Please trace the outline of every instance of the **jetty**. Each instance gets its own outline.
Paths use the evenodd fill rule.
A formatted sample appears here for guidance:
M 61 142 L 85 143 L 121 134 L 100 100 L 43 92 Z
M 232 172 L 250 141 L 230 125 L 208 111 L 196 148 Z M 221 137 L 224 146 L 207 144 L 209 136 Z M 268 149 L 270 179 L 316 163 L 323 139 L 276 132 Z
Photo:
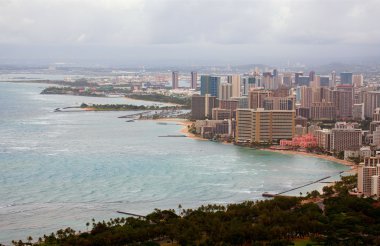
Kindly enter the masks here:
M 274 194 L 272 193 L 265 192 L 261 195 L 264 197 L 273 197 L 280 196 L 286 193 L 302 188 L 313 184 L 318 183 L 331 177 L 332 176 L 327 176 L 325 177 L 312 182 L 308 183 L 304 185 L 299 186 L 294 188 L 277 193 Z M 342 173 L 341 171 L 340 173 Z
M 146 216 L 132 213 L 120 211 L 115 211 L 118 213 L 127 215 L 140 218 L 146 218 Z

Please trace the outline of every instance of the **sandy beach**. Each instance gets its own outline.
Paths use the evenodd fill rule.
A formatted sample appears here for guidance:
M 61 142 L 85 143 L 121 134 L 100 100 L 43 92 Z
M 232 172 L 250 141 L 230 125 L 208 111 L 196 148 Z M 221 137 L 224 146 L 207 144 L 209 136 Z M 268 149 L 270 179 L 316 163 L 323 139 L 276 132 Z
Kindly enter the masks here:
M 341 164 L 349 167 L 350 169 L 346 171 L 344 172 L 352 175 L 357 174 L 357 165 L 351 162 L 344 160 L 338 159 L 332 156 L 322 155 L 298 151 L 286 150 L 276 150 L 263 148 L 262 151 L 266 151 L 290 155 L 300 155 L 317 158 L 326 160 Z M 188 132 L 188 126 L 189 126 L 194 123 L 186 119 L 174 118 L 169 118 L 165 119 L 158 119 L 154 121 L 163 122 L 174 122 L 182 125 L 183 126 L 180 132 L 187 136 L 189 138 L 198 140 L 207 141 L 207 139 L 205 139 Z
M 194 123 L 186 119 L 176 118 L 165 118 L 163 119 L 158 119 L 154 121 L 161 122 L 173 122 L 182 125 L 180 132 L 185 135 L 189 138 L 203 141 L 207 141 L 207 139 L 202 138 L 193 134 L 189 132 L 188 131 L 188 126 L 190 126 Z
M 278 153 L 292 155 L 300 155 L 312 157 L 326 160 L 334 162 L 350 167 L 350 170 L 345 171 L 345 173 L 356 174 L 357 172 L 357 165 L 354 164 L 354 163 L 344 160 L 338 159 L 332 156 L 322 155 L 315 154 L 311 153 L 297 151 L 287 150 L 282 150 L 264 149 L 260 149 L 260 150 Z

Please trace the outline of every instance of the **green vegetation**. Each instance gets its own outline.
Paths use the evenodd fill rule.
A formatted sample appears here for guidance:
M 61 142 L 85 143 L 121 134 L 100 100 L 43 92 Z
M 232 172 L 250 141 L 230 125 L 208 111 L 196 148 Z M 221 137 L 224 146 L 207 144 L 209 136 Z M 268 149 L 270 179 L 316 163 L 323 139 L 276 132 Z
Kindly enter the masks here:
M 183 105 L 186 108 L 190 108 L 191 106 L 191 98 L 189 97 L 170 96 L 154 93 L 150 93 L 152 94 L 129 94 L 125 95 L 129 98 L 131 98 L 141 100 L 153 101 L 171 103 Z
M 94 93 L 97 91 L 94 91 L 88 88 L 87 89 L 83 89 L 71 87 L 47 87 L 49 88 L 45 88 L 40 94 L 57 94 L 61 95 L 66 94 L 70 95 L 89 96 L 101 97 L 105 97 L 105 95 L 104 94 Z
M 320 195 L 317 191 L 310 192 L 306 198 L 286 197 L 275 197 L 274 199 L 254 202 L 248 201 L 238 204 L 231 204 L 226 206 L 216 205 L 202 206 L 196 209 L 182 209 L 182 206 L 178 206 L 178 214 L 173 210 L 156 210 L 143 219 L 133 218 L 118 218 L 100 222 L 92 221 L 92 229 L 86 232 L 78 233 L 69 228 L 57 232 L 39 239 L 34 245 L 159 245 L 159 242 L 166 245 L 173 243 L 181 245 L 306 245 L 312 244 L 335 245 L 380 245 L 380 209 L 379 203 L 371 198 L 361 198 L 349 195 L 349 191 L 356 186 L 356 176 L 344 177 L 334 185 L 323 189 L 324 193 Z M 31 245 L 16 240 L 14 245 Z
M 158 102 L 178 104 L 187 109 L 191 107 L 191 98 L 187 96 L 165 95 L 157 93 L 137 93 L 132 93 L 129 88 L 110 86 L 94 86 L 94 84 L 90 84 L 84 80 L 78 80 L 69 86 L 61 87 L 49 87 L 44 89 L 40 94 L 65 94 L 69 95 L 90 96 L 97 96 L 104 97 L 110 94 L 117 94 L 124 95 L 129 98 L 140 100 L 153 101 Z
M 134 111 L 147 110 L 167 110 L 178 109 L 178 107 L 176 106 L 166 106 L 162 107 L 153 105 L 149 106 L 141 105 L 121 104 L 96 104 L 88 105 L 84 103 L 82 103 L 80 107 L 83 108 L 91 108 L 95 110 L 96 111 L 129 111 L 136 110 Z
M 187 126 L 188 128 L 188 132 L 192 134 L 196 134 L 196 128 L 194 123 L 192 124 Z

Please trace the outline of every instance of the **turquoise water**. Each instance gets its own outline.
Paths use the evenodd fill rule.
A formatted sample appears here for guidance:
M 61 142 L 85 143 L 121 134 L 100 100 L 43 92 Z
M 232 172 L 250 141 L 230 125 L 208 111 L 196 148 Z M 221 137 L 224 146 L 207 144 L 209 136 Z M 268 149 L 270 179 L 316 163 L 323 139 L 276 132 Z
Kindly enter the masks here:
M 179 203 L 185 208 L 195 207 L 202 204 L 239 202 L 249 199 L 260 199 L 263 192 L 279 192 L 330 175 L 334 175 L 348 168 L 335 163 L 314 158 L 273 153 L 187 138 L 160 138 L 159 135 L 178 134 L 182 126 L 171 123 L 167 125 L 160 125 L 153 121 L 139 121 L 128 123 L 116 117 L 128 114 L 124 112 L 75 112 L 57 113 L 53 112 L 54 108 L 90 103 L 121 103 L 150 104 L 142 101 L 129 101 L 123 98 L 98 98 L 39 94 L 45 85 L 0 83 L 0 243 L 7 243 L 13 239 L 24 239 L 29 235 L 36 237 L 69 226 L 77 230 L 86 230 L 85 223 L 92 219 L 101 220 L 119 216 L 117 210 L 140 214 L 146 214 L 156 208 L 177 208 Z

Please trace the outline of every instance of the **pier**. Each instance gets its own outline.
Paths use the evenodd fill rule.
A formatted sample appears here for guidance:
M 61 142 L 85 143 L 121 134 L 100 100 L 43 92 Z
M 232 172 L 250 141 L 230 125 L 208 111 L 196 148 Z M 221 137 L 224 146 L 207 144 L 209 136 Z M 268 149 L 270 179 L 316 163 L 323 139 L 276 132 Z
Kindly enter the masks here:
M 322 178 L 312 182 L 294 188 L 287 190 L 274 194 L 266 192 L 261 195 L 264 197 L 272 197 L 281 196 L 283 194 L 299 189 L 313 184 L 321 182 L 322 183 L 321 181 L 325 180 L 331 177 L 332 176 L 329 176 Z M 326 183 L 332 183 L 330 182 L 323 182 Z M 343 172 L 338 173 L 340 174 Z
M 119 211 L 115 211 L 118 213 L 127 215 L 140 218 L 146 218 L 146 216 L 136 214 L 127 212 Z

